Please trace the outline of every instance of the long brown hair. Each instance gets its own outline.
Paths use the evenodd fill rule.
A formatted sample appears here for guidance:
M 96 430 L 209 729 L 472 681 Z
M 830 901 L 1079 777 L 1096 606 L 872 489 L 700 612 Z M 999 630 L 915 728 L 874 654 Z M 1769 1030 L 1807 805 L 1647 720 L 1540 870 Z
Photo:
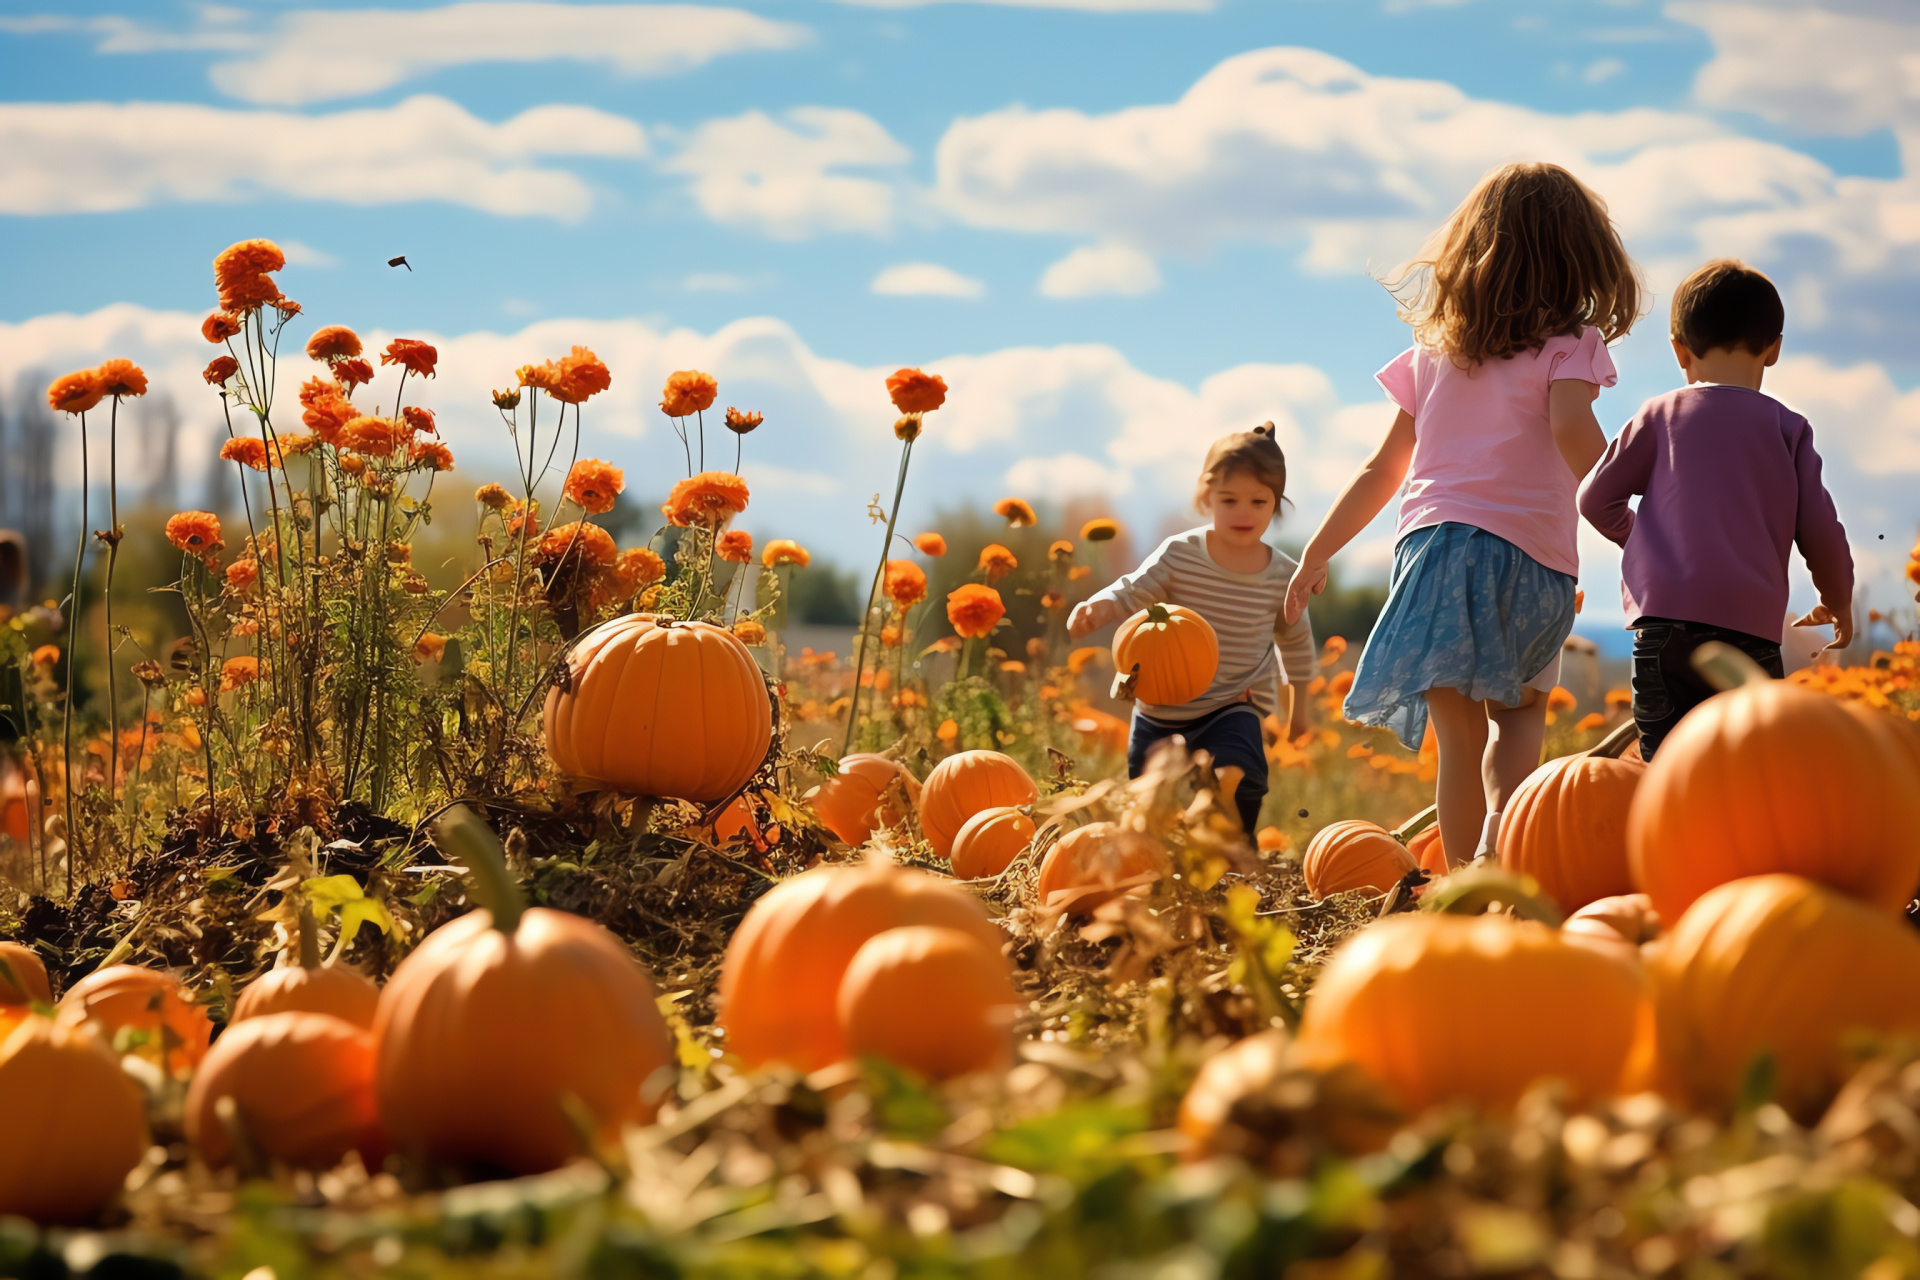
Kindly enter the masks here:
M 1443 350 L 1457 363 L 1469 365 L 1537 349 L 1550 337 L 1578 333 L 1590 323 L 1610 342 L 1626 334 L 1640 315 L 1643 286 L 1602 199 L 1564 168 L 1546 163 L 1508 164 L 1487 174 L 1429 241 L 1419 256 L 1386 282 L 1421 345 Z

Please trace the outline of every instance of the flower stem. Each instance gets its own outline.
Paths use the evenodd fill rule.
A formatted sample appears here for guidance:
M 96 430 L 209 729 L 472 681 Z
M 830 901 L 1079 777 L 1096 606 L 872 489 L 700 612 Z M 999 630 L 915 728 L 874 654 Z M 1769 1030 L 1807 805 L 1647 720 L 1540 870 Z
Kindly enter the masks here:
M 78 845 L 78 829 L 75 823 L 74 808 L 75 783 L 72 754 L 72 724 L 76 652 L 81 596 L 81 578 L 88 535 L 88 451 L 85 413 L 81 413 L 81 522 L 66 622 L 68 643 L 66 689 L 63 710 L 63 762 L 65 772 L 63 782 L 66 822 L 66 894 L 70 901 L 73 893 L 74 867 Z
M 843 756 L 851 752 L 859 716 L 861 697 L 861 680 L 868 646 L 866 642 L 872 613 L 883 580 L 908 471 L 913 440 L 908 439 L 903 444 L 897 479 L 895 497 L 890 510 L 880 560 L 871 584 L 869 596 L 861 615 L 858 652 L 849 708 L 849 720 L 844 739 Z

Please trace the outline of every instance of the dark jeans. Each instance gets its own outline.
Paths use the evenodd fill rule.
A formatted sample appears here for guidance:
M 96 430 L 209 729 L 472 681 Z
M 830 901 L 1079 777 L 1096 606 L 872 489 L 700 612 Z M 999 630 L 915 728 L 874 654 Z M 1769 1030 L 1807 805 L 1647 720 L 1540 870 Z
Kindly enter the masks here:
M 1241 769 L 1244 775 L 1234 796 L 1245 831 L 1253 837 L 1262 804 L 1268 790 L 1268 772 L 1260 713 L 1251 703 L 1237 702 L 1187 722 L 1165 723 L 1146 717 L 1136 709 L 1132 718 L 1128 754 L 1129 777 L 1140 777 L 1153 744 L 1171 736 L 1183 736 L 1189 751 L 1206 750 L 1211 756 L 1215 771 L 1232 765 Z
M 1685 714 L 1717 692 L 1691 664 L 1694 651 L 1709 641 L 1720 641 L 1742 650 L 1776 679 L 1784 677 L 1781 643 L 1734 630 L 1698 623 L 1658 618 L 1641 618 L 1635 629 L 1631 677 L 1632 711 L 1639 730 L 1642 755 L 1650 762 L 1664 739 Z

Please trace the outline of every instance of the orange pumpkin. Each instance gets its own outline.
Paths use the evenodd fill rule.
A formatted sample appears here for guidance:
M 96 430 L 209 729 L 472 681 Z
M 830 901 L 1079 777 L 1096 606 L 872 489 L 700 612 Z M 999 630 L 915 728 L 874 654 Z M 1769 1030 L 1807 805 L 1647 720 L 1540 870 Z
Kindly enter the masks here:
M 850 962 L 838 990 L 837 1011 L 850 1050 L 856 1055 L 880 1057 L 935 1079 L 1009 1067 L 1013 1056 L 1012 1024 L 1019 1007 L 1007 961 L 999 949 L 970 932 L 936 926 L 906 926 L 880 932 L 863 943 Z
M 211 1168 L 223 1168 L 235 1160 L 232 1136 L 215 1109 L 220 1098 L 232 1097 L 245 1134 L 265 1156 L 292 1167 L 325 1171 L 334 1167 L 351 1151 L 359 1151 L 366 1166 L 377 1171 L 387 1149 L 375 1098 L 375 1042 L 366 1029 L 325 1013 L 284 1012 L 257 1016 L 227 1030 L 210 1049 L 188 1092 L 185 1108 L 185 1133 Z
M 1152 705 L 1175 706 L 1192 701 L 1210 687 L 1218 671 L 1219 649 L 1216 633 L 1200 614 L 1184 606 L 1155 604 L 1127 618 L 1116 630 L 1112 648 L 1116 671 L 1134 674 L 1133 695 L 1141 701 Z
M 1437 822 L 1407 841 L 1406 848 L 1418 867 L 1436 878 L 1449 874 L 1451 870 L 1442 841 L 1440 828 Z
M 765 852 L 779 835 L 777 824 L 769 827 L 773 840 L 764 833 L 755 817 L 748 797 L 743 793 L 725 807 L 713 820 L 713 839 L 717 845 L 724 846 L 743 839 L 757 851 Z
M 379 995 L 378 987 L 358 972 L 345 966 L 321 964 L 311 913 L 303 910 L 298 927 L 299 963 L 283 965 L 258 977 L 243 990 L 235 1002 L 229 1020 L 230 1026 L 265 1015 L 298 1012 L 329 1014 L 363 1029 L 372 1027 Z
M 1465 1100 L 1496 1108 L 1509 1107 L 1538 1079 L 1564 1078 L 1582 1099 L 1606 1094 L 1618 1084 L 1635 1042 L 1644 996 L 1638 968 L 1593 948 L 1573 944 L 1542 924 L 1503 917 L 1413 913 L 1390 916 L 1353 936 L 1335 952 L 1306 1000 L 1298 1041 L 1303 1061 L 1322 1069 L 1351 1062 L 1378 1081 L 1409 1114 L 1446 1101 Z
M 569 655 L 569 678 L 550 689 L 544 710 L 548 751 L 564 773 L 627 793 L 713 803 L 740 791 L 764 762 L 772 735 L 771 707 L 765 681 L 748 648 L 727 629 L 703 622 L 684 623 L 640 615 L 622 615 L 592 630 Z
M 967 821 L 954 838 L 951 848 L 951 862 L 954 875 L 961 879 L 977 879 L 998 876 L 1031 844 L 1036 833 L 1035 823 L 1018 808 L 1002 806 L 982 810 Z
M 1637 955 L 1639 947 L 1656 939 L 1661 933 L 1661 921 L 1649 898 L 1643 894 L 1628 894 L 1597 899 L 1580 908 L 1563 922 L 1560 930 L 1571 940 L 1586 940 L 1628 949 Z
M 1303 859 L 1303 871 L 1309 891 L 1317 898 L 1356 889 L 1381 894 L 1391 889 L 1418 865 L 1409 850 L 1377 823 L 1347 819 L 1324 827 L 1311 839 Z
M 0 834 L 9 837 L 22 846 L 28 845 L 31 825 L 29 814 L 25 774 L 5 753 L 0 753 Z
M 464 808 L 456 808 L 435 827 L 435 838 L 456 862 L 472 867 L 491 909 L 477 910 L 433 931 L 398 967 L 382 992 L 372 1033 L 378 1045 L 377 1086 L 381 1114 L 397 1150 L 442 1161 L 474 1161 L 527 1174 L 552 1169 L 581 1154 L 582 1139 L 568 1108 L 581 1107 L 604 1141 L 624 1124 L 649 1120 L 654 1110 L 641 1088 L 656 1071 L 674 1062 L 674 1042 L 656 1005 L 653 985 L 624 942 L 595 923 L 563 911 L 524 907 L 491 829 Z
M 1177 1129 L 1187 1141 L 1185 1158 L 1201 1159 L 1222 1153 L 1217 1144 L 1236 1104 L 1271 1085 L 1287 1069 L 1291 1039 L 1284 1030 L 1272 1029 L 1238 1041 L 1204 1061 L 1183 1098 L 1177 1113 Z
M 865 844 L 876 828 L 890 828 L 903 824 L 920 802 L 921 785 L 900 763 L 872 753 L 855 753 L 841 759 L 836 775 L 805 793 L 804 798 L 828 829 L 852 848 Z M 907 802 L 903 805 L 887 798 L 894 783 L 898 782 Z
M 1920 885 L 1920 771 L 1890 719 L 1785 681 L 1762 681 L 1717 695 L 1688 714 L 1669 736 L 1646 771 L 1628 818 L 1628 844 L 1633 879 L 1666 921 L 1677 921 L 1693 901 L 1710 889 L 1731 880 L 1777 872 L 1805 876 L 1897 915 Z
M 1034 901 L 1045 910 L 1085 916 L 1124 894 L 1144 892 L 1170 872 L 1170 861 L 1164 847 L 1151 836 L 1110 822 L 1094 822 L 1076 829 L 1055 842 L 1042 861 Z
M 0 942 L 0 1006 L 22 1006 L 37 1003 L 52 1004 L 51 988 L 44 963 L 36 952 L 26 945 L 15 942 Z
M 966 821 L 985 808 L 1029 805 L 1039 797 L 1034 782 L 1018 762 L 1001 752 L 973 749 L 946 758 L 931 771 L 924 784 L 921 803 L 922 828 L 935 853 L 942 858 L 951 857 L 952 841 Z
M 0 1125 L 0 1215 L 17 1215 L 45 1224 L 79 1222 L 92 1216 L 112 1199 L 148 1148 L 145 1102 L 137 1085 L 124 1073 L 114 1055 L 87 1028 L 33 1015 L 0 1045 L 0 1098 L 10 1099 L 5 1123 Z
M 930 925 L 966 932 L 997 953 L 1006 939 L 976 899 L 947 880 L 883 862 L 817 868 L 777 884 L 750 908 L 726 950 L 719 984 L 720 1016 L 730 1050 L 752 1067 L 778 1061 L 807 1072 L 846 1059 L 852 1051 L 838 1017 L 838 994 L 849 964 L 865 941 L 884 931 L 911 925 Z
M 1535 771 L 1514 791 L 1502 816 L 1498 843 L 1500 865 L 1511 871 L 1532 876 L 1563 911 L 1572 912 L 1596 900 L 1631 893 L 1634 887 L 1629 865 L 1626 836 L 1627 816 L 1646 766 L 1603 757 L 1576 755 L 1550 761 Z
M 1698 1106 L 1725 1108 L 1734 1101 L 1749 1064 L 1763 1051 L 1775 1058 L 1775 1100 L 1803 1120 L 1815 1119 L 1852 1070 L 1847 1041 L 1859 1031 L 1908 1037 L 1920 1034 L 1920 937 L 1902 918 L 1801 877 L 1775 874 L 1737 880 L 1714 888 L 1697 899 L 1653 952 L 1651 962 L 1659 1055 L 1667 1077 L 1683 1096 Z
M 175 1076 L 187 1074 L 203 1060 L 212 1035 L 212 1023 L 204 1009 L 192 1001 L 182 986 L 166 973 L 142 967 L 118 965 L 89 974 L 67 990 L 58 1008 L 61 1019 L 91 1024 L 105 1043 L 154 1063 Z

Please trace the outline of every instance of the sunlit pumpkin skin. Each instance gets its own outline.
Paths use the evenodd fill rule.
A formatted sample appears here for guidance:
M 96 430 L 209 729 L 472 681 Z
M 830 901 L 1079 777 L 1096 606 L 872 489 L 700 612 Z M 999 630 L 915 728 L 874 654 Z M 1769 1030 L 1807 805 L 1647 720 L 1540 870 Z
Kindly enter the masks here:
M 1785 681 L 1763 681 L 1717 695 L 1688 714 L 1665 741 L 1647 771 L 1632 805 L 1628 826 L 1630 864 L 1636 886 L 1650 896 L 1662 919 L 1676 922 L 1694 900 L 1719 883 L 1776 872 L 1804 876 L 1897 915 L 1920 885 L 1920 771 L 1889 720 Z
M 1571 940 L 1586 940 L 1614 946 L 1638 955 L 1638 948 L 1657 939 L 1661 931 L 1661 921 L 1649 898 L 1643 894 L 1627 894 L 1598 899 L 1582 907 L 1567 918 L 1561 926 L 1561 932 Z
M 1647 767 L 1616 759 L 1577 754 L 1547 762 L 1532 774 L 1514 791 L 1500 821 L 1499 862 L 1507 870 L 1532 876 L 1563 911 L 1571 913 L 1598 899 L 1632 893 L 1635 887 L 1629 866 L 1626 832 L 1628 812 Z
M 563 773 L 631 794 L 672 797 L 700 803 L 713 803 L 736 793 L 760 768 L 772 738 L 772 715 L 765 681 L 748 648 L 728 630 L 707 623 L 666 621 L 628 614 L 596 627 L 569 655 L 569 679 L 550 688 L 544 710 L 548 750 Z
M 0 1216 L 16 1215 L 44 1224 L 76 1223 L 91 1217 L 112 1199 L 149 1146 L 143 1095 L 112 1054 L 91 1031 L 77 1024 L 32 1015 L 0 1044 L 0 1098 L 9 1099 L 5 1123 L 0 1125 Z
M 1450 870 L 1439 827 L 1437 823 L 1409 839 L 1405 846 L 1418 867 L 1436 878 L 1449 874 Z
M 1409 850 L 1378 824 L 1357 820 L 1345 820 L 1328 825 L 1317 832 L 1309 843 L 1303 861 L 1303 871 L 1309 891 L 1317 898 L 1354 890 L 1383 893 L 1393 888 L 1405 875 L 1416 869 L 1417 863 Z
M 999 947 L 957 929 L 920 925 L 886 930 L 865 941 L 850 961 L 837 994 L 837 1013 L 853 1054 L 880 1057 L 936 1080 L 1009 1067 L 1013 1056 L 1012 1024 L 1019 1007 L 1008 964 Z
M 285 1012 L 254 1016 L 242 1025 L 230 1026 L 214 1044 L 195 1075 L 185 1106 L 185 1133 L 211 1168 L 223 1168 L 235 1160 L 231 1135 L 215 1110 L 220 1097 L 233 1097 L 246 1136 L 265 1156 L 294 1168 L 331 1170 L 351 1151 L 359 1151 L 367 1168 L 378 1170 L 387 1148 L 375 1097 L 375 1043 L 369 1030 L 325 1013 Z
M 1538 1079 L 1563 1078 L 1581 1099 L 1604 1095 L 1616 1088 L 1635 1042 L 1644 1000 L 1643 978 L 1636 966 L 1596 948 L 1573 944 L 1545 925 L 1504 917 L 1410 913 L 1390 916 L 1354 935 L 1335 952 L 1308 995 L 1297 1042 L 1304 1062 L 1322 1069 L 1350 1062 L 1375 1078 L 1410 1115 L 1439 1103 L 1462 1100 L 1493 1108 L 1508 1108 Z
M 900 763 L 872 753 L 855 753 L 840 759 L 837 774 L 811 789 L 803 797 L 830 832 L 855 849 L 869 841 L 875 829 L 895 827 L 906 821 L 920 802 L 921 784 Z M 889 788 L 898 780 L 908 803 L 904 806 L 888 799 Z
M 1145 892 L 1171 871 L 1170 861 L 1164 847 L 1148 834 L 1125 829 L 1113 822 L 1090 823 L 1064 835 L 1049 850 L 1042 861 L 1035 892 L 1035 903 L 1046 911 L 1086 915 L 1124 894 Z
M 1003 753 L 985 750 L 974 750 L 957 753 L 940 762 L 929 774 L 922 789 L 921 814 L 922 828 L 935 853 L 942 858 L 950 858 L 953 839 L 966 821 L 985 808 L 1029 805 L 1039 797 L 1034 782 L 1018 762 Z
M 1157 605 L 1133 614 L 1119 625 L 1115 633 L 1112 649 L 1116 671 L 1123 673 L 1135 672 L 1133 694 L 1141 702 L 1162 706 L 1177 706 L 1191 701 L 1209 688 L 1217 675 L 1219 659 L 1218 639 L 1211 625 L 1196 611 L 1179 605 Z
M 236 999 L 229 1021 L 229 1026 L 266 1015 L 301 1012 L 332 1015 L 364 1030 L 372 1027 L 379 996 L 378 987 L 358 972 L 337 964 L 310 968 L 292 964 L 269 971 L 250 983 Z
M 1724 1109 L 1734 1101 L 1750 1062 L 1764 1050 L 1775 1058 L 1776 1101 L 1802 1120 L 1814 1119 L 1851 1072 L 1846 1040 L 1858 1031 L 1908 1037 L 1920 1033 L 1920 936 L 1900 917 L 1800 877 L 1776 874 L 1731 881 L 1702 895 L 1650 952 L 1660 1059 L 1669 1080 L 1696 1106 Z
M 44 963 L 36 952 L 26 945 L 15 942 L 0 942 L 0 1006 L 20 1006 L 36 1002 L 48 1004 L 52 1002 L 51 988 Z
M 968 820 L 955 837 L 951 849 L 951 863 L 954 875 L 960 879 L 977 879 L 998 876 L 1032 843 L 1036 833 L 1035 823 L 1020 810 L 1012 807 L 996 807 L 980 811 Z
M 859 865 L 817 868 L 777 884 L 750 908 L 726 950 L 718 990 L 726 1046 L 753 1068 L 779 1061 L 805 1072 L 845 1060 L 852 1053 L 838 1016 L 838 994 L 849 963 L 867 940 L 886 930 L 918 924 L 965 931 L 997 954 L 1006 939 L 974 896 L 943 878 L 883 862 Z
M 444 1161 L 473 1161 L 527 1174 L 553 1169 L 583 1152 L 563 1100 L 572 1095 L 599 1124 L 601 1138 L 612 1138 L 622 1124 L 650 1120 L 654 1108 L 642 1098 L 642 1086 L 655 1071 L 674 1061 L 673 1040 L 655 1004 L 653 984 L 627 947 L 605 928 L 580 917 L 552 909 L 530 908 L 510 935 L 494 927 L 492 912 L 480 909 L 435 930 L 398 967 L 381 993 L 373 1031 L 378 1047 L 378 1092 L 381 1114 L 396 1150 Z
M 119 965 L 94 972 L 71 986 L 58 1005 L 61 1019 L 90 1023 L 105 1043 L 124 1047 L 123 1031 L 141 1040 L 128 1051 L 178 1076 L 194 1069 L 206 1055 L 213 1028 L 205 1009 L 192 1002 L 183 987 L 165 972 L 136 966 Z

